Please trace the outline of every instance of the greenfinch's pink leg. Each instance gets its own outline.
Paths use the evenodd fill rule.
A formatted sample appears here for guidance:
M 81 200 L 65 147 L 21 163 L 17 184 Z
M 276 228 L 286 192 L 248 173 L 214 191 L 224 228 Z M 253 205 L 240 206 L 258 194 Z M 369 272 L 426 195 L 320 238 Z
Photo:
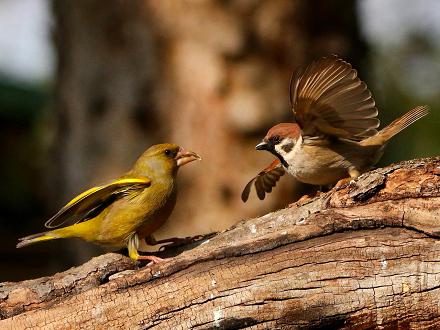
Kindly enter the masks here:
M 139 255 L 137 259 L 138 260 L 147 260 L 151 261 L 148 265 L 152 264 L 156 264 L 161 262 L 165 260 L 165 259 L 155 256 L 150 255 L 150 256 Z
M 164 259 L 155 256 L 149 255 L 151 256 L 145 255 L 140 255 L 138 252 L 139 239 L 137 234 L 134 234 L 129 238 L 127 246 L 130 258 L 134 260 L 147 260 L 152 261 L 147 265 L 154 264 L 155 264 L 163 261 Z

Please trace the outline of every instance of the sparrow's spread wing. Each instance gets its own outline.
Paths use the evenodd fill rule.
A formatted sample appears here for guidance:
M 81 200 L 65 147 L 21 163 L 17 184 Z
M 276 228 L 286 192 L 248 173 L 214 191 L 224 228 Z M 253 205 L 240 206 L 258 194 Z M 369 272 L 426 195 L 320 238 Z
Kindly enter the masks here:
M 151 185 L 151 181 L 146 178 L 121 178 L 103 186 L 94 187 L 84 192 L 73 199 L 67 204 L 56 214 L 45 223 L 46 228 L 56 228 L 68 223 L 71 224 L 78 223 L 97 216 L 101 211 L 116 200 L 134 190 L 143 189 Z
M 380 122 L 376 117 L 378 112 L 371 94 L 365 83 L 358 78 L 356 70 L 348 63 L 335 56 L 322 58 L 312 63 L 304 69 L 297 71 L 292 78 L 290 96 L 295 117 L 305 136 L 314 136 L 327 135 L 355 140 L 360 140 L 375 135 Z
M 242 193 L 241 198 L 245 203 L 248 199 L 252 185 L 254 184 L 258 196 L 261 201 L 265 198 L 265 193 L 270 193 L 273 187 L 275 187 L 277 182 L 285 173 L 285 171 L 279 160 L 274 160 L 269 166 L 264 169 L 246 185 Z

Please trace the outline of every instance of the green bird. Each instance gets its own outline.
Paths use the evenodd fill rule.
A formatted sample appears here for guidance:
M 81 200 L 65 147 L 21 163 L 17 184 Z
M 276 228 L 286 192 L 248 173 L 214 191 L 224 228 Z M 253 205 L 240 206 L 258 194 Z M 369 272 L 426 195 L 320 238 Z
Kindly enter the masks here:
M 91 188 L 74 198 L 45 223 L 46 227 L 52 230 L 20 238 L 17 249 L 34 243 L 61 238 L 77 238 L 103 246 L 118 249 L 127 247 L 130 258 L 137 260 L 149 260 L 155 263 L 163 260 L 155 256 L 141 255 L 138 252 L 140 241 L 145 239 L 149 244 L 155 244 L 173 241 L 173 239 L 156 241 L 152 234 L 163 225 L 170 215 L 176 203 L 176 176 L 179 167 L 195 160 L 201 160 L 200 156 L 174 144 L 159 144 L 151 147 L 145 151 L 135 163 L 132 170 L 119 178 L 105 185 Z

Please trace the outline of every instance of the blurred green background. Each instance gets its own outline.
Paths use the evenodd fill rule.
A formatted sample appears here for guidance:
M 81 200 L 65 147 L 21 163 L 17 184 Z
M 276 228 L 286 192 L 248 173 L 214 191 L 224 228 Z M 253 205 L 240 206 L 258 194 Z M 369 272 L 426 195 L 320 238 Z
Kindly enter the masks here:
M 14 247 L 19 237 L 44 230 L 43 223 L 75 194 L 86 188 L 122 174 L 145 148 L 154 143 L 172 140 L 200 153 L 204 159 L 203 163 L 184 174 L 181 183 L 185 192 L 173 221 L 163 234 L 182 236 L 225 228 L 247 216 L 255 216 L 283 206 L 295 196 L 294 182 L 288 179 L 269 200 L 243 205 L 239 200 L 240 189 L 271 157 L 253 152 L 253 147 L 272 124 L 290 118 L 287 89 L 290 70 L 323 55 L 337 53 L 352 63 L 369 86 L 377 103 L 382 126 L 416 105 L 429 104 L 432 114 L 392 139 L 379 166 L 406 159 L 438 155 L 440 148 L 440 2 L 435 0 L 410 0 L 312 1 L 222 1 L 190 2 L 110 1 L 106 2 L 90 1 L 0 0 L 0 114 L 2 150 L 0 197 L 0 281 L 14 281 L 50 274 L 82 262 L 103 251 L 89 245 L 75 242 L 50 242 L 18 250 Z

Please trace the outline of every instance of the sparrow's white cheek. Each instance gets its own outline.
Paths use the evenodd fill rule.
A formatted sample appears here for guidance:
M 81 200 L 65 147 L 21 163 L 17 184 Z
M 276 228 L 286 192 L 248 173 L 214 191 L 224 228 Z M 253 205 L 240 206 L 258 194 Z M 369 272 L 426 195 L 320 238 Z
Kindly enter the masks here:
M 299 158 L 300 158 L 301 154 L 301 143 L 300 139 L 296 141 L 294 140 L 283 141 L 283 143 L 277 146 L 276 147 L 277 152 L 282 156 L 285 161 L 289 166 L 289 168 L 293 166 L 296 166 Z
M 283 146 L 280 144 L 278 144 L 274 146 L 275 151 L 280 155 L 284 155 L 285 153 L 281 147 Z
M 294 140 L 292 139 L 284 139 L 282 142 L 276 145 L 275 144 L 275 149 L 279 155 L 286 155 L 290 154 L 295 147 L 296 144 Z

